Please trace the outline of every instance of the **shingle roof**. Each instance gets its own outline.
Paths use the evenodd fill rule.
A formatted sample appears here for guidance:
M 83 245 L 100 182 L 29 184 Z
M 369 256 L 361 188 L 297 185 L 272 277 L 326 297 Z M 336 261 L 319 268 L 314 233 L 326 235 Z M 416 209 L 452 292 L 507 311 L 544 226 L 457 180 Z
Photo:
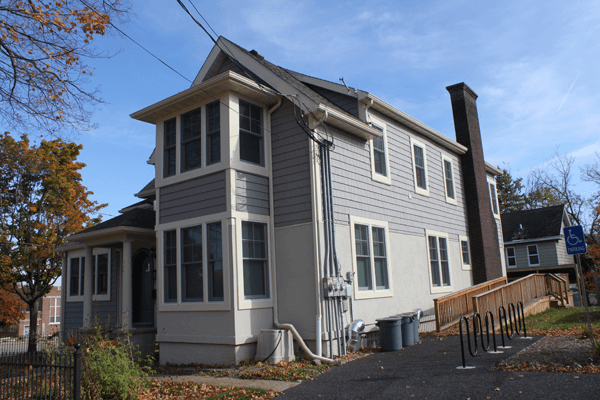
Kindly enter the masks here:
M 150 229 L 154 229 L 155 225 L 155 212 L 151 209 L 136 208 L 132 210 L 94 226 L 79 232 L 77 234 L 89 233 L 117 227 L 130 227 Z
M 138 192 L 138 193 L 134 195 L 137 197 L 141 197 L 150 196 L 154 194 L 155 186 L 155 179 L 152 179 L 149 183 L 145 185 L 143 189 Z
M 530 210 L 525 210 L 501 215 L 504 242 L 509 242 L 516 240 L 538 239 L 548 237 L 555 237 L 561 235 L 561 226 L 564 210 L 564 205 L 554 206 Z

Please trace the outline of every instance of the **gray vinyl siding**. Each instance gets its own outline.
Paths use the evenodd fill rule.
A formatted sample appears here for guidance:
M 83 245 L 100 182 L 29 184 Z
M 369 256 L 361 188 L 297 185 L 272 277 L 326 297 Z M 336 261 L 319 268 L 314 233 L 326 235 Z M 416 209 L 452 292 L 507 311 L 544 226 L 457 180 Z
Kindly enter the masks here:
M 317 86 L 307 84 L 310 88 L 340 108 L 358 118 L 358 100 L 356 96 L 352 96 L 346 95 L 333 91 Z
M 452 159 L 457 205 L 450 204 L 446 202 L 441 158 L 442 154 L 439 148 L 418 135 L 412 136 L 426 145 L 427 177 L 430 193 L 428 197 L 415 193 L 409 130 L 394 124 L 380 115 L 381 120 L 387 121 L 387 145 L 389 153 L 389 163 L 392 183 L 389 185 L 372 180 L 369 144 L 368 142 L 333 129 L 335 149 L 331 152 L 332 162 L 332 175 L 336 224 L 349 225 L 349 215 L 387 221 L 391 232 L 422 236 L 425 229 L 448 233 L 451 240 L 456 241 L 459 235 L 467 235 L 466 207 L 463 201 L 463 187 L 460 161 L 458 157 L 447 152 L 442 153 Z
M 557 265 L 571 264 L 575 264 L 574 257 L 571 255 L 567 254 L 565 241 L 564 239 L 560 239 L 556 244 L 557 259 L 558 261 Z
M 221 171 L 217 173 L 200 177 L 179 183 L 164 187 L 159 190 L 159 206 L 160 224 L 187 219 L 226 211 L 226 182 L 225 171 Z
M 214 77 L 226 71 L 230 70 L 240 74 L 245 75 L 242 69 L 237 65 L 227 56 L 219 68 L 213 73 L 213 69 L 207 73 L 203 80 L 205 81 Z
M 120 254 L 117 250 L 112 250 L 110 263 L 110 300 L 106 301 L 93 301 L 92 308 L 92 318 L 95 324 L 95 320 L 103 327 L 115 327 L 117 323 L 117 317 L 118 313 L 117 300 L 118 295 L 117 288 L 118 271 L 120 270 Z M 83 326 L 83 302 L 67 302 L 63 322 L 66 332 Z
M 506 245 L 507 248 L 514 247 L 515 251 L 517 264 L 516 268 L 526 268 L 530 267 L 527 249 L 528 245 L 537 245 L 539 258 L 539 266 L 533 266 L 536 268 L 558 265 L 556 241 L 550 241 L 546 242 L 535 242 L 528 244 Z
M 244 172 L 236 171 L 236 211 L 265 215 L 270 215 L 269 190 L 269 181 L 267 177 L 250 174 Z
M 70 302 L 66 301 L 65 310 L 62 314 L 63 319 L 62 324 L 66 332 L 83 326 L 83 302 Z
M 272 148 L 274 219 L 275 227 L 282 227 L 312 222 L 311 186 L 309 147 L 309 138 L 300 128 L 295 121 L 293 106 L 289 101 L 285 100 L 280 108 L 272 116 Z

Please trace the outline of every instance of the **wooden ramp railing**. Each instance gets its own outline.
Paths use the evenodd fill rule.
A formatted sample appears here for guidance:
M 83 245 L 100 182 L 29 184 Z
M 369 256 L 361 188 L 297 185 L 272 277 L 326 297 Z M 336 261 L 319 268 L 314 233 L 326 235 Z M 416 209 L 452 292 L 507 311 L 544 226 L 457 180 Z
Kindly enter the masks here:
M 526 304 L 537 298 L 549 295 L 555 296 L 563 306 L 568 304 L 568 293 L 569 289 L 568 274 L 532 274 L 507 284 L 506 278 L 499 278 L 434 300 L 434 306 L 436 318 L 436 326 L 437 332 L 447 329 L 457 323 L 463 315 L 469 315 L 475 312 L 484 313 L 490 310 L 495 314 L 500 306 L 507 306 L 510 302 L 516 305 L 519 300 Z
M 501 286 L 507 284 L 507 277 L 497 278 L 497 279 L 485 282 L 477 285 L 434 300 L 434 304 L 437 332 L 444 330 L 457 323 L 461 316 L 473 313 L 473 304 L 472 297 L 475 295 L 490 291 L 490 290 Z

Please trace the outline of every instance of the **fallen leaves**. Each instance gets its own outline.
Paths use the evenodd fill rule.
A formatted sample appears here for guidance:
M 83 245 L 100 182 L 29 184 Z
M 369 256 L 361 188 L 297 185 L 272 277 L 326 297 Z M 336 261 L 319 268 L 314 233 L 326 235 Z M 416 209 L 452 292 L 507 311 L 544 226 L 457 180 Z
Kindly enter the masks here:
M 140 400 L 170 400 L 174 399 L 181 400 L 195 400 L 201 398 L 208 398 L 213 397 L 217 398 L 238 399 L 272 399 L 278 396 L 277 392 L 271 390 L 243 388 L 214 386 L 210 385 L 188 382 L 183 383 L 179 382 L 169 382 L 153 380 L 149 389 L 141 393 L 138 398 Z

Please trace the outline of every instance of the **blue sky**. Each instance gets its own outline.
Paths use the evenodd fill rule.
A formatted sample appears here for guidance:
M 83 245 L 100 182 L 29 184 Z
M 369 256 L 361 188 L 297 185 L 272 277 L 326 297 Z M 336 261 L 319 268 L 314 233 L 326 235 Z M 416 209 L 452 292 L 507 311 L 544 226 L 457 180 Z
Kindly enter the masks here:
M 249 50 L 256 49 L 272 62 L 288 69 L 335 82 L 342 76 L 348 85 L 370 92 L 449 137 L 455 139 L 450 100 L 445 87 L 463 81 L 479 95 L 478 109 L 486 160 L 500 166 L 509 165 L 515 175 L 524 176 L 533 168 L 544 163 L 556 150 L 576 156 L 576 165 L 589 164 L 600 147 L 598 129 L 600 125 L 600 3 L 596 1 L 495 2 L 467 1 L 321 1 L 227 0 L 204 2 L 192 0 L 217 33 Z M 88 165 L 82 172 L 85 185 L 94 192 L 93 199 L 110 205 L 104 211 L 105 219 L 118 215 L 118 210 L 137 201 L 133 195 L 154 177 L 153 167 L 145 163 L 154 148 L 155 126 L 130 119 L 129 114 L 188 88 L 190 84 L 127 39 L 115 35 L 97 39 L 97 47 L 119 53 L 109 59 L 91 60 L 89 65 L 95 68 L 93 83 L 99 87 L 106 103 L 96 109 L 93 119 L 98 128 L 73 139 L 85 146 L 79 159 Z M 134 15 L 129 23 L 117 25 L 130 36 L 190 80 L 194 78 L 213 46 L 212 41 L 173 0 L 133 0 Z M 182 0 L 193 13 L 189 0 Z

